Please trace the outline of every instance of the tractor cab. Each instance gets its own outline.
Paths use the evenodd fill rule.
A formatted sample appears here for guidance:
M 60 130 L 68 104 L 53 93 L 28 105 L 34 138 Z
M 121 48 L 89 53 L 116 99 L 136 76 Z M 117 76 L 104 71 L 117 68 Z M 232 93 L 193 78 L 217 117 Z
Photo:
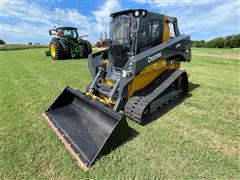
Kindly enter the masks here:
M 51 30 L 49 30 L 49 34 L 51 35 L 55 35 L 59 37 L 63 37 L 64 39 L 64 37 L 73 39 L 77 39 L 78 37 L 78 35 L 77 28 L 71 27 L 59 27 Z M 53 31 L 57 33 L 57 34 L 52 33 Z

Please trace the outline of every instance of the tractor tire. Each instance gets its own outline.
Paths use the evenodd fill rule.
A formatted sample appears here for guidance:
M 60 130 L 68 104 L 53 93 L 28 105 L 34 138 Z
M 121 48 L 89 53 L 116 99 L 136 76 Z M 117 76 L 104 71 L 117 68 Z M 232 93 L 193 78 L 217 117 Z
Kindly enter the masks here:
M 85 40 L 84 40 L 80 38 L 79 40 L 78 38 L 78 43 L 80 44 L 84 44 L 85 42 Z
M 87 51 L 87 49 L 85 45 L 84 44 L 80 44 L 79 47 L 80 51 L 82 55 L 81 58 L 86 58 L 88 56 Z
M 63 47 L 62 46 L 60 42 L 56 39 L 52 39 L 49 46 L 50 52 L 50 54 L 53 59 L 54 60 L 58 60 L 63 59 L 64 55 Z
M 92 53 L 92 47 L 90 42 L 86 40 L 85 41 L 86 46 L 87 50 L 87 53 L 88 55 Z
M 59 40 L 59 41 L 61 44 L 63 48 L 64 54 L 63 53 L 64 59 L 68 59 L 72 58 L 71 55 L 70 44 L 66 42 L 62 41 L 64 40 Z

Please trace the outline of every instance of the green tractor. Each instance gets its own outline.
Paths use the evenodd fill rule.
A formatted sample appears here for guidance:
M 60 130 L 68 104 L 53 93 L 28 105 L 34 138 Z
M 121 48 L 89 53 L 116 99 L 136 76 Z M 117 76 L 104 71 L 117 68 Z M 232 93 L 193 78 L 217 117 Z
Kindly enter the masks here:
M 84 58 L 88 57 L 88 55 L 92 53 L 92 47 L 90 42 L 86 40 L 85 40 L 81 38 L 86 36 L 79 36 L 77 30 L 77 28 L 71 27 L 60 27 L 49 30 L 49 35 L 52 36 L 52 39 L 49 46 L 49 51 L 45 52 L 47 56 L 51 56 L 54 60 L 59 60 L 75 58 Z

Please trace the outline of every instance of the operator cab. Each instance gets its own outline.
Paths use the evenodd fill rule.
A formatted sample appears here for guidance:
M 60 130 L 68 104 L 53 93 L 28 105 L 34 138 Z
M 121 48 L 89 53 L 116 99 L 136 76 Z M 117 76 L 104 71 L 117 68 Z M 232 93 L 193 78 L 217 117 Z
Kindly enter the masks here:
M 78 37 L 78 35 L 77 28 L 71 27 L 58 27 L 58 28 L 50 30 L 49 29 L 49 34 L 52 35 L 56 35 L 61 37 L 65 37 L 63 36 L 70 38 L 77 39 Z M 54 31 L 58 34 L 53 34 L 52 31 Z
M 109 58 L 110 62 L 112 62 L 114 69 L 122 69 L 128 60 L 129 57 L 134 56 L 146 50 L 162 43 L 163 41 L 164 19 L 164 15 L 160 14 L 152 13 L 142 9 L 135 10 L 128 10 L 115 13 L 110 15 L 110 37 L 109 54 Z

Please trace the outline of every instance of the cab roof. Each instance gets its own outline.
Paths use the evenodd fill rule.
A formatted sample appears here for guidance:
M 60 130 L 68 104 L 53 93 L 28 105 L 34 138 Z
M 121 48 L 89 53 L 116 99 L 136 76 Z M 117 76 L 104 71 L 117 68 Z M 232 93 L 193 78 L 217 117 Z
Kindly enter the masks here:
M 127 9 L 129 10 L 125 10 L 117 12 L 110 14 L 111 17 L 115 17 L 121 15 L 126 15 L 132 13 L 134 13 L 136 11 L 140 11 L 140 15 L 142 11 L 145 11 L 147 16 L 147 14 L 151 15 L 158 16 L 163 16 L 163 14 L 158 13 L 150 12 L 144 9 Z
M 71 30 L 77 30 L 77 28 L 73 27 L 63 27 L 65 26 L 56 28 L 58 31 L 58 29 Z

